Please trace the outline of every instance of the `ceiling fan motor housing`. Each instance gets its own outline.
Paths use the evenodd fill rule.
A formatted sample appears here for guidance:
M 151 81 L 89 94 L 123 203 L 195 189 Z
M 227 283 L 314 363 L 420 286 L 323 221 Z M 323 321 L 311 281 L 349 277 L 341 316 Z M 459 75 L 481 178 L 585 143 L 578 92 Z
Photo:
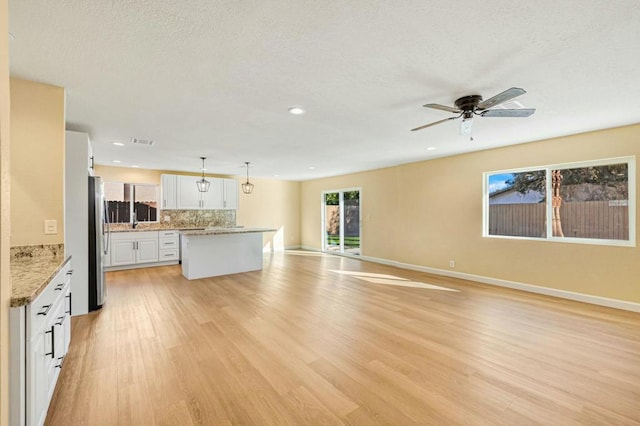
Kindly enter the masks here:
M 455 102 L 456 107 L 457 107 L 465 113 L 464 118 L 471 118 L 467 117 L 467 113 L 471 113 L 476 109 L 478 104 L 482 101 L 482 96 L 478 95 L 471 95 L 469 96 L 465 96 L 458 99 Z

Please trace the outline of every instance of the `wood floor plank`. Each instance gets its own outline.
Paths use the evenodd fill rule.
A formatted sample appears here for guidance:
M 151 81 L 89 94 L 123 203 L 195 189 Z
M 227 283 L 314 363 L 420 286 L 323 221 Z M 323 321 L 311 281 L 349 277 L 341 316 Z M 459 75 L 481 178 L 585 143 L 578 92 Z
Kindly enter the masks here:
M 64 363 L 47 418 L 46 425 L 284 425 L 347 424 L 358 425 L 493 424 L 640 424 L 640 314 L 627 312 L 346 258 L 302 251 L 266 254 L 262 271 L 189 281 L 182 277 L 179 265 L 107 273 L 108 298 L 103 310 L 73 319 L 72 345 Z M 398 286 L 402 280 L 442 287 L 426 288 Z

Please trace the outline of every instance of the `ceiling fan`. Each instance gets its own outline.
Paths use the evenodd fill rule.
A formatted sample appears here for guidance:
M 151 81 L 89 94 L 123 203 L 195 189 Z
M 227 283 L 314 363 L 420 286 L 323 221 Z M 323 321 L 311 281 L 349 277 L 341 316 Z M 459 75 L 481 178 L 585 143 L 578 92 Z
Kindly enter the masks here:
M 439 104 L 425 104 L 424 107 L 436 109 L 458 114 L 457 116 L 451 117 L 411 129 L 411 131 L 417 131 L 451 120 L 462 118 L 460 129 L 460 134 L 467 136 L 471 135 L 472 121 L 474 115 L 478 115 L 484 117 L 528 117 L 534 113 L 535 109 L 531 108 L 509 109 L 488 109 L 500 105 L 527 92 L 523 89 L 513 87 L 484 101 L 481 95 L 475 95 L 463 96 L 455 101 L 455 107 L 451 107 Z

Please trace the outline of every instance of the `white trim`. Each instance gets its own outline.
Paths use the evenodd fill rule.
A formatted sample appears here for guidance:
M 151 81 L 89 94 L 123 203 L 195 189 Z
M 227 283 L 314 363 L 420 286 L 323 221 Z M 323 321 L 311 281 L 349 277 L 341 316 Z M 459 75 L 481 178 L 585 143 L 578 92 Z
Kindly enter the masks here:
M 473 281 L 486 284 L 540 294 L 591 304 L 635 312 L 640 312 L 640 303 L 602 297 L 546 287 L 494 278 L 471 274 L 451 271 L 433 268 L 366 256 L 360 256 L 359 259 L 372 262 L 401 268 Z
M 132 264 L 124 265 L 120 265 L 104 267 L 105 272 L 133 269 L 152 267 L 166 266 L 171 265 L 175 265 L 180 262 L 177 260 L 169 260 L 167 261 L 154 262 L 146 263 Z

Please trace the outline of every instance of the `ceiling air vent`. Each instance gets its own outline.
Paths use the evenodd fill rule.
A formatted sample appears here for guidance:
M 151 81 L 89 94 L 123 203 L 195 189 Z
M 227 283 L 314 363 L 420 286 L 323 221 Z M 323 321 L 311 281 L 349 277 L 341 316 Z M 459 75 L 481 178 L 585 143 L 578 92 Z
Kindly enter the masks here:
M 144 146 L 153 146 L 155 143 L 155 141 L 136 138 L 131 138 L 131 143 L 134 144 Z

